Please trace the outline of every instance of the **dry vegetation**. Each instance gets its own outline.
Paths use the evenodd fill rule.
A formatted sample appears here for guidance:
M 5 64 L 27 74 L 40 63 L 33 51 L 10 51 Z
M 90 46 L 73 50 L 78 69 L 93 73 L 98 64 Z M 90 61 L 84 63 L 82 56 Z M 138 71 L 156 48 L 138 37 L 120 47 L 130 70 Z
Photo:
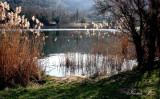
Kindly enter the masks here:
M 64 68 L 66 72 L 65 74 L 78 74 L 76 73 L 88 76 L 96 74 L 97 75 L 103 75 L 114 74 L 121 71 L 130 69 L 132 68 L 130 61 L 134 60 L 136 59 L 135 52 L 135 48 L 133 43 L 129 41 L 130 39 L 129 37 L 125 35 L 121 35 L 121 33 L 119 32 L 105 32 L 87 31 L 84 35 L 88 37 L 87 38 L 91 37 L 91 39 L 86 39 L 88 40 L 90 40 L 82 47 L 81 45 L 77 45 L 77 50 L 76 52 L 74 47 L 73 50 L 74 51 L 67 53 L 66 54 L 65 61 L 61 61 L 61 66 L 64 66 Z M 81 40 L 85 40 L 85 37 L 84 39 L 83 34 L 81 34 L 80 36 L 79 34 L 79 39 L 82 39 L 78 42 L 81 42 Z M 81 53 L 81 50 L 84 50 L 84 48 L 86 53 L 85 54 Z M 126 67 L 124 66 L 125 63 Z M 77 52 L 78 50 L 78 54 Z
M 0 14 L 1 24 L 0 22 L 1 26 L 2 29 L 0 33 L 0 84 L 1 88 L 3 87 L 10 86 L 14 86 L 18 84 L 22 85 L 23 86 L 27 86 L 32 79 L 32 81 L 34 80 L 35 81 L 41 78 L 42 74 L 44 73 L 44 69 L 40 66 L 39 67 L 37 59 L 41 56 L 41 51 L 43 47 L 44 41 L 44 37 L 39 31 L 34 31 L 30 29 L 32 31 L 24 31 L 21 29 L 28 29 L 30 28 L 30 24 L 24 16 L 18 16 L 21 11 L 21 7 L 17 7 L 15 12 L 16 13 L 7 11 L 10 9 L 8 3 L 7 5 L 7 2 L 2 3 L 1 1 L 0 6 L 0 10 L 1 16 Z M 34 29 L 38 28 L 39 30 L 41 25 L 42 27 L 42 23 L 40 23 L 38 19 L 35 19 L 35 17 L 32 17 L 32 21 L 34 21 Z

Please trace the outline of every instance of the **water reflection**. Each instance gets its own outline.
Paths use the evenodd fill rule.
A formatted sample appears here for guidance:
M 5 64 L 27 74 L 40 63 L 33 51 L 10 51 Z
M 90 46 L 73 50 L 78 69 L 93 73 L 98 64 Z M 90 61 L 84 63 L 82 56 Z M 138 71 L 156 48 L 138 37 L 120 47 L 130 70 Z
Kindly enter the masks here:
M 44 32 L 47 37 L 48 35 L 48 37 L 45 42 L 46 42 L 44 48 L 44 52 L 45 56 L 56 53 L 62 53 L 73 52 L 77 52 L 84 53 L 91 52 L 92 49 L 93 51 L 93 45 L 98 42 L 98 38 L 99 39 L 103 42 L 102 43 L 107 45 L 111 43 L 109 42 L 113 39 L 114 35 L 108 32 L 106 33 L 107 32 L 100 33 L 103 35 L 99 36 L 98 37 L 98 33 L 92 33 L 92 31 L 89 35 L 85 33 L 87 32 L 85 31 L 47 31 L 46 33 L 46 31 Z M 109 34 L 110 36 L 110 37 L 108 36 Z
M 131 69 L 136 65 L 136 61 L 128 59 L 125 59 L 121 53 L 122 52 L 121 48 L 121 36 L 120 32 L 113 31 L 100 31 L 90 30 L 82 31 L 76 30 L 68 31 L 64 31 L 60 30 L 62 31 L 44 31 L 45 35 L 49 37 L 47 38 L 46 38 L 44 47 L 43 51 L 44 53 L 44 57 L 38 61 L 42 64 L 46 66 L 47 66 L 47 73 L 54 76 L 58 76 L 71 75 L 69 74 L 76 75 L 82 75 L 89 76 L 95 74 L 93 73 L 106 74 L 110 74 L 113 72 L 117 73 L 124 70 Z

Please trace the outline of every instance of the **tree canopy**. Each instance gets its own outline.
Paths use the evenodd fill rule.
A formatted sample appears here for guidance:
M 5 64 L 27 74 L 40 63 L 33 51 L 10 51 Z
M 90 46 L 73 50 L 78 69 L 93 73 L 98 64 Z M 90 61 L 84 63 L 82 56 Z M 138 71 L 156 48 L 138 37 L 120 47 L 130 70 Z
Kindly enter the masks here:
M 109 12 L 115 17 L 119 20 L 119 23 L 121 31 L 127 35 L 131 36 L 133 40 L 134 45 L 135 44 L 137 56 L 137 60 L 139 64 L 138 67 L 138 69 L 147 70 L 149 70 L 155 67 L 154 61 L 160 61 L 159 57 L 160 53 L 159 46 L 160 48 L 160 4 L 160 0 L 96 0 L 96 6 L 99 11 L 100 12 L 104 14 L 104 13 Z M 126 30 L 129 32 L 124 32 L 124 30 Z

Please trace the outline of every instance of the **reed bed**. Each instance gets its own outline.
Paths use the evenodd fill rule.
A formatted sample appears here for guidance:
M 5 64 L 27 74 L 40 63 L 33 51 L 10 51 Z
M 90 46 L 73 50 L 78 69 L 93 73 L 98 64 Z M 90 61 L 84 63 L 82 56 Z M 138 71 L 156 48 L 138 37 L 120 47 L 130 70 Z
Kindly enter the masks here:
M 24 16 L 20 16 L 19 14 L 21 11 L 21 7 L 17 7 L 15 13 L 7 11 L 9 10 L 9 6 L 6 2 L 2 3 L 1 1 L 0 6 L 0 11 L 1 15 L 0 16 L 1 20 L 0 24 L 2 29 L 0 33 L 0 89 L 1 89 L 8 86 L 15 86 L 19 84 L 19 85 L 26 86 L 31 82 L 29 81 L 36 81 L 40 79 L 41 79 L 42 75 L 44 74 L 45 70 L 43 67 L 38 64 L 38 60 L 37 59 L 42 55 L 42 50 L 44 42 L 44 37 L 39 31 L 34 31 L 30 28 L 30 24 Z M 35 17 L 32 17 L 32 21 L 36 24 L 34 24 L 34 29 L 38 28 L 39 30 L 41 25 L 42 27 L 42 23 L 40 23 L 38 19 L 35 19 Z M 30 31 L 22 31 L 22 29 L 30 29 Z
M 82 47 L 83 41 L 81 40 L 87 39 L 82 36 L 84 35 L 83 34 L 78 33 L 79 44 L 75 45 L 76 48 L 72 48 L 73 50 L 74 51 L 65 52 L 66 56 L 64 57 L 65 61 L 61 61 L 61 66 L 64 71 L 65 71 L 65 75 L 68 74 L 76 75 L 76 74 L 88 76 L 95 75 L 93 74 L 100 75 L 104 75 L 115 74 L 125 70 L 128 70 L 133 68 L 132 63 L 136 58 L 135 57 L 135 49 L 133 44 L 131 43 L 133 42 L 129 42 L 129 37 L 125 36 L 123 36 L 119 33 L 106 33 L 100 32 L 96 33 L 91 31 L 89 34 L 84 33 L 86 34 L 85 35 L 88 35 L 88 43 L 85 43 Z M 89 37 L 92 37 L 92 39 L 89 39 Z M 85 53 L 83 52 L 85 49 Z M 83 38 L 85 39 L 81 39 L 81 38 Z

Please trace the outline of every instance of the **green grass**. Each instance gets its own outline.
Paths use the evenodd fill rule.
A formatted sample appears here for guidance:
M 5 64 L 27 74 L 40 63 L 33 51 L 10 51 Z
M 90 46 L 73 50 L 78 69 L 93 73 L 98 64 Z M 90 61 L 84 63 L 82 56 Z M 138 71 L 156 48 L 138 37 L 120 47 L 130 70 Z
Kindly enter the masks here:
M 135 70 L 133 71 L 129 71 L 121 73 L 117 75 L 112 76 L 108 78 L 105 78 L 97 82 L 93 83 L 91 83 L 91 81 L 86 79 L 82 82 L 75 82 L 67 83 L 66 81 L 62 81 L 58 82 L 56 80 L 52 80 L 47 78 L 42 82 L 46 82 L 42 85 L 35 85 L 31 87 L 23 88 L 24 87 L 14 88 L 7 88 L 1 91 L 0 92 L 0 99 L 133 99 L 137 98 L 156 99 L 160 98 L 160 74 L 159 76 L 160 68 L 156 70 L 150 71 L 143 73 L 140 72 Z

